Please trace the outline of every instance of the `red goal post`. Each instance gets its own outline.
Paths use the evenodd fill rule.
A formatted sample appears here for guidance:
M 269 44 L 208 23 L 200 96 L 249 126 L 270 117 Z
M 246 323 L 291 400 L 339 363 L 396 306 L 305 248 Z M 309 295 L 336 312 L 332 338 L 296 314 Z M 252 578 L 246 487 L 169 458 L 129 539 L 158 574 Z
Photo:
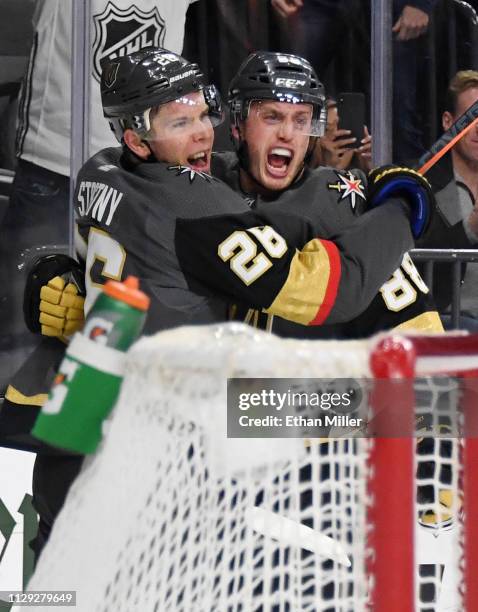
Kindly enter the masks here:
M 464 612 L 478 611 L 478 334 L 465 334 L 460 333 L 435 336 L 403 336 L 391 334 L 378 341 L 370 354 L 371 371 L 376 379 L 408 378 L 411 382 L 417 377 L 437 374 L 455 376 L 466 381 L 462 401 L 464 439 L 463 444 L 461 481 L 463 501 L 463 528 L 462 549 L 464 570 L 462 591 Z M 374 526 L 376 531 L 370 539 L 370 546 L 375 552 L 374 562 L 370 564 L 370 571 L 374 573 L 373 612 L 411 612 L 415 611 L 414 534 L 415 513 L 414 502 L 414 487 L 409 485 L 416 479 L 413 458 L 414 438 L 410 436 L 398 438 L 376 438 L 370 461 L 375 473 L 368 483 L 375 502 L 370 512 L 375 516 L 388 516 L 388 523 L 377 521 Z M 397 408 L 407 414 L 413 406 L 413 388 L 411 385 L 397 402 Z M 395 500 L 403 496 L 404 489 L 408 495 L 399 506 Z M 378 407 L 389 398 L 378 397 L 376 403 Z M 399 593 L 400 597 L 391 597 L 391 593 Z M 392 516 L 394 509 L 398 510 L 397 517 Z M 390 465 L 398 468 L 391 473 Z

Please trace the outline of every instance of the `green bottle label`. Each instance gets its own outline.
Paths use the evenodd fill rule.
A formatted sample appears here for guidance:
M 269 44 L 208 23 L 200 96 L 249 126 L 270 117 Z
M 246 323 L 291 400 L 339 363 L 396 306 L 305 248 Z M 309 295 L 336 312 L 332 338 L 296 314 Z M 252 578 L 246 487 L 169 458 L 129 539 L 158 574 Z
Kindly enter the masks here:
M 125 355 L 121 352 L 102 345 L 79 334 L 74 338 L 62 363 L 47 400 L 32 431 L 33 435 L 49 444 L 68 450 L 83 454 L 95 452 L 102 436 L 102 424 L 108 416 L 118 397 L 123 375 Z
M 125 303 L 110 297 L 104 294 L 100 294 L 97 299 L 85 323 L 83 334 L 95 341 L 122 351 L 127 351 L 134 341 L 140 335 L 146 316 L 146 312 L 135 308 Z
M 131 277 L 121 284 L 117 296 L 101 293 L 96 300 L 86 320 L 82 334 L 76 334 L 69 346 L 47 400 L 32 431 L 33 435 L 54 446 L 83 454 L 94 452 L 102 437 L 102 427 L 117 399 L 121 385 L 126 351 L 140 335 L 146 316 L 146 309 L 140 310 L 141 303 L 148 308 L 148 298 L 137 291 L 138 281 Z M 118 287 L 111 287 L 112 292 L 117 292 Z

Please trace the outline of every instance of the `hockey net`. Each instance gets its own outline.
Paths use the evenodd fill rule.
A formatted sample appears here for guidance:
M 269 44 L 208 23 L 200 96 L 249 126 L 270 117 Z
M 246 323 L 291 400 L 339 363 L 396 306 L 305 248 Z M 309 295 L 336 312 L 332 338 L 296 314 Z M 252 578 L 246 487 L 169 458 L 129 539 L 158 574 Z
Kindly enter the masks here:
M 415 415 L 439 413 L 441 404 L 459 406 L 463 397 L 458 370 L 478 369 L 478 342 L 463 338 L 418 342 L 392 340 L 399 352 L 376 348 L 376 341 L 336 342 L 285 340 L 235 324 L 219 326 L 182 328 L 139 341 L 129 353 L 127 373 L 101 448 L 86 464 L 73 486 L 29 586 L 30 590 L 76 590 L 78 611 L 90 612 L 290 612 L 357 612 L 365 609 L 394 612 L 478 609 L 469 585 L 471 562 L 477 567 L 463 510 L 478 523 L 475 507 L 466 504 L 472 482 L 459 465 L 476 461 L 475 441 L 449 437 L 420 439 L 410 436 L 370 439 L 359 437 L 328 440 L 228 438 L 226 428 L 227 378 L 258 378 L 317 379 L 347 377 L 359 380 L 372 377 L 370 362 L 377 376 L 411 376 L 420 362 L 428 375 L 415 381 L 412 391 Z M 314 538 L 317 533 L 333 539 L 332 549 Z M 454 376 L 428 376 L 434 372 L 452 371 Z

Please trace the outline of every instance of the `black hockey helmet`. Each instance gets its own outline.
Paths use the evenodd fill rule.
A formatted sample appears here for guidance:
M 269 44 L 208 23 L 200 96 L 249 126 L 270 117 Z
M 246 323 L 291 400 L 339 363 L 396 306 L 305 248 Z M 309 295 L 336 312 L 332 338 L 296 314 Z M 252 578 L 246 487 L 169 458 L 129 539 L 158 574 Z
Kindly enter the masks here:
M 248 117 L 251 102 L 263 100 L 274 100 L 280 102 L 312 104 L 313 109 L 313 118 L 310 136 L 322 136 L 325 132 L 327 117 L 325 91 L 314 70 L 310 63 L 302 57 L 286 53 L 263 51 L 259 51 L 251 54 L 242 64 L 229 86 L 228 99 L 230 107 L 230 115 L 231 125 L 236 126 Z
M 190 62 L 177 54 L 162 48 L 148 47 L 121 57 L 107 60 L 102 63 L 101 92 L 103 111 L 117 139 L 121 142 L 123 131 L 130 128 L 142 135 L 146 134 L 150 128 L 149 111 L 153 108 L 181 98 L 191 93 L 202 91 L 214 125 L 222 122 L 223 114 L 220 96 L 215 86 L 206 84 L 205 79 L 197 64 Z

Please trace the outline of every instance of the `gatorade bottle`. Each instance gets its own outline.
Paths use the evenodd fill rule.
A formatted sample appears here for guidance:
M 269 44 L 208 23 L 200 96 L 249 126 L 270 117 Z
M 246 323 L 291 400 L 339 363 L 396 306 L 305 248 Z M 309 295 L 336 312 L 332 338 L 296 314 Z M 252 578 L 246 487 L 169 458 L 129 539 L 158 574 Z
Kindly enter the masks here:
M 108 281 L 93 305 L 81 333 L 76 333 L 67 350 L 47 399 L 32 431 L 33 435 L 51 445 L 83 454 L 95 452 L 102 436 L 102 425 L 115 403 L 118 396 L 124 371 L 125 353 L 141 333 L 149 306 L 150 299 L 139 290 L 138 278 L 130 276 L 124 282 Z

